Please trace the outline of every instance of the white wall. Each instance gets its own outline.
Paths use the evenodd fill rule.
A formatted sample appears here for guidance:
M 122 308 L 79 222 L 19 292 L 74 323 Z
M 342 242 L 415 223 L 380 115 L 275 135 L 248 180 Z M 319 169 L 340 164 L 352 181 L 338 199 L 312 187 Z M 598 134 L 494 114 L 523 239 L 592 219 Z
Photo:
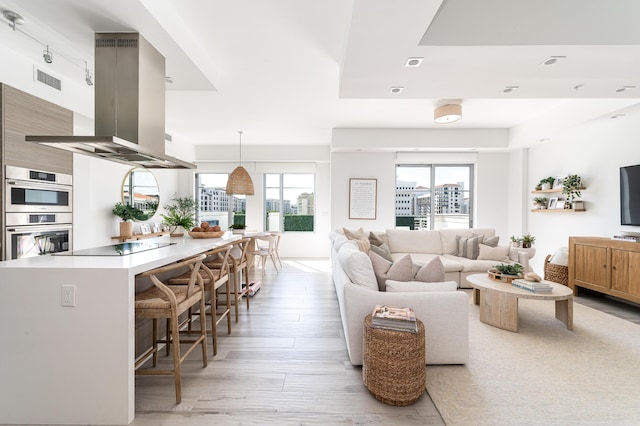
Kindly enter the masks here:
M 596 236 L 611 237 L 624 229 L 639 232 L 640 227 L 621 227 L 619 215 L 619 167 L 629 165 L 640 164 L 640 153 L 638 135 L 640 135 L 640 122 L 636 117 L 628 116 L 614 120 L 603 118 L 577 126 L 564 132 L 558 137 L 529 149 L 528 197 L 529 201 L 527 206 L 529 229 L 536 238 L 537 253 L 531 264 L 538 271 L 543 271 L 543 262 L 546 254 L 553 254 L 558 247 L 568 246 L 568 236 Z M 580 175 L 586 188 L 581 199 L 585 202 L 586 213 L 534 213 L 529 211 L 533 196 L 530 192 L 541 178 L 548 176 L 563 177 L 570 173 Z

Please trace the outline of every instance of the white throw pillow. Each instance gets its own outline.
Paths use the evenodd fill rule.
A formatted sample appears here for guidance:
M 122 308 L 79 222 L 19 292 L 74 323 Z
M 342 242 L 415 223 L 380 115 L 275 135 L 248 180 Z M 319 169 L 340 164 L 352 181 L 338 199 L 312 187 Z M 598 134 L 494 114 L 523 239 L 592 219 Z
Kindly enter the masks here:
M 550 259 L 550 263 L 564 266 L 568 266 L 568 248 L 566 247 L 560 247 Z
M 422 292 L 445 291 L 457 291 L 457 284 L 455 281 L 435 282 L 429 282 L 411 281 L 405 282 L 390 280 L 386 280 L 386 292 Z
M 509 252 L 510 248 L 505 246 L 491 247 L 484 244 L 479 244 L 479 253 L 477 259 L 482 260 L 509 261 Z
M 344 244 L 338 255 L 338 261 L 349 278 L 353 283 L 373 290 L 378 291 L 378 284 L 371 262 L 368 255 L 354 248 L 350 245 Z

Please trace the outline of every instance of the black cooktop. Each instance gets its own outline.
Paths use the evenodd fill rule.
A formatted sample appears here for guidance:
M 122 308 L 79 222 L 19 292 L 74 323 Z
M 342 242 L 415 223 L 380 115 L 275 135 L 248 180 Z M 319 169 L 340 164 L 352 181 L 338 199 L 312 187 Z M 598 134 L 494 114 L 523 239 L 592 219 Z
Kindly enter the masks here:
M 173 245 L 176 243 L 160 242 L 155 242 L 136 241 L 132 242 L 128 242 L 112 245 L 80 250 L 54 253 L 54 255 L 81 256 L 123 256 Z

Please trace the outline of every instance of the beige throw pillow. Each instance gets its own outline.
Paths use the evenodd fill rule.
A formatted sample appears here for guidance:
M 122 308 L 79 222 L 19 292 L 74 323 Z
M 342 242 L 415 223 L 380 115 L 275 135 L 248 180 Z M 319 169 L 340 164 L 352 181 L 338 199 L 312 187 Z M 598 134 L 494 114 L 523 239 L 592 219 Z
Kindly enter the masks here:
M 497 247 L 499 242 L 499 236 L 494 236 L 490 237 L 485 237 L 481 242 L 481 243 L 491 247 Z
M 373 251 L 370 251 L 369 254 L 376 278 L 377 278 L 380 291 L 386 291 L 386 280 L 389 279 L 399 281 L 409 281 L 413 279 L 413 263 L 410 255 L 407 255 L 393 263 L 388 261 Z
M 368 237 L 363 229 L 361 228 L 356 231 L 352 232 L 345 228 L 343 228 L 344 234 L 349 240 L 355 241 L 358 245 L 359 250 L 365 253 L 368 253 L 371 245 L 369 241 Z
M 504 261 L 509 262 L 509 247 L 491 247 L 484 244 L 479 244 L 479 254 L 477 258 L 479 260 L 487 260 Z
M 371 245 L 370 250 L 373 251 L 384 258 L 385 259 L 391 262 L 393 261 L 388 245 L 384 242 L 383 244 L 379 246 Z
M 432 283 L 437 282 L 441 282 L 445 280 L 445 271 L 442 262 L 439 257 L 436 257 L 421 267 L 415 275 L 415 280 L 418 281 Z
M 467 258 L 473 260 L 477 259 L 479 252 L 479 244 L 483 239 L 483 235 L 475 235 L 468 237 L 456 236 L 458 249 L 456 253 L 457 256 Z
M 370 242 L 372 246 L 380 246 L 385 243 L 384 242 L 381 238 L 372 232 L 370 232 L 369 235 L 369 242 Z

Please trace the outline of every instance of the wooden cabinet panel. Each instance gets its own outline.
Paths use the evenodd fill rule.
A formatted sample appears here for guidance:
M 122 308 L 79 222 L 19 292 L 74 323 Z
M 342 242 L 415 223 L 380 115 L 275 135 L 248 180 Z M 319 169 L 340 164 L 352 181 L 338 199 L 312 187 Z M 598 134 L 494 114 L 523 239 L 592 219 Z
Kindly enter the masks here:
M 600 287 L 609 288 L 609 281 L 608 276 L 609 274 L 607 258 L 607 247 L 587 245 L 575 245 L 575 279 L 584 283 Z
M 6 85 L 3 85 L 3 128 L 4 164 L 62 173 L 73 174 L 73 157 L 71 153 L 60 150 L 31 143 L 24 140 L 25 135 L 73 135 L 73 116 L 71 111 Z
M 569 286 L 576 292 L 578 287 L 583 287 L 640 304 L 640 243 L 597 237 L 569 237 Z

